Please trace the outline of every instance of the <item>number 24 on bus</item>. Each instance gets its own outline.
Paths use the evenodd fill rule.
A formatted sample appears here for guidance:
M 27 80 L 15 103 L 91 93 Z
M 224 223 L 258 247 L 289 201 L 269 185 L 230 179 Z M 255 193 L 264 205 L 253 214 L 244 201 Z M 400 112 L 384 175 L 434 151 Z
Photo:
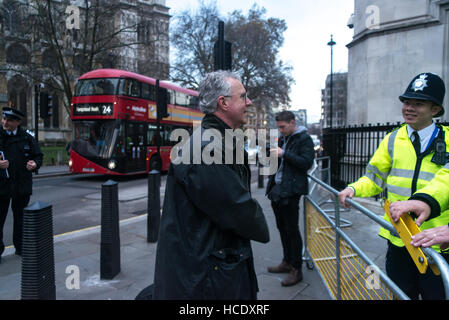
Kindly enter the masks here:
M 161 171 L 168 170 L 171 149 L 175 142 L 169 140 L 171 131 L 180 128 L 191 130 L 195 122 L 200 122 L 203 116 L 199 109 L 197 92 L 141 75 L 126 71 L 114 69 L 100 69 L 86 73 L 79 78 L 76 84 L 71 106 L 71 118 L 73 122 L 73 140 L 71 144 L 69 166 L 71 172 L 82 173 L 111 174 L 120 175 L 144 173 L 154 169 Z M 160 128 L 159 135 L 157 128 L 158 106 L 160 111 L 166 109 L 167 114 L 160 116 Z

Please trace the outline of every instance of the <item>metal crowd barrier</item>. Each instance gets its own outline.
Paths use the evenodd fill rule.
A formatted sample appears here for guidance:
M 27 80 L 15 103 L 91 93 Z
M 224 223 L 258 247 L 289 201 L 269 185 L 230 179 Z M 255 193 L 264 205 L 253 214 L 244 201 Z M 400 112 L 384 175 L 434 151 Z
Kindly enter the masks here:
M 310 189 L 309 195 L 304 197 L 304 243 L 303 259 L 310 269 L 310 260 L 315 268 L 316 267 L 332 298 L 339 300 L 393 300 L 397 299 L 408 300 L 409 298 L 379 267 L 375 265 L 363 251 L 343 232 L 341 228 L 349 226 L 346 222 L 342 224 L 343 219 L 340 218 L 340 208 L 338 198 L 338 191 L 316 177 L 324 171 L 329 173 L 326 177 L 330 177 L 330 168 L 320 169 L 320 166 L 315 166 L 309 173 Z M 440 269 L 445 291 L 446 299 L 449 299 L 449 266 L 439 253 L 431 248 L 422 248 L 430 263 L 435 263 Z M 347 203 L 383 227 L 396 234 L 395 228 L 388 222 L 374 213 L 352 200 L 346 199 Z M 330 217 L 318 202 L 318 195 L 320 191 L 318 186 L 330 193 L 333 200 L 335 217 Z M 316 160 L 325 160 L 325 158 L 320 158 Z

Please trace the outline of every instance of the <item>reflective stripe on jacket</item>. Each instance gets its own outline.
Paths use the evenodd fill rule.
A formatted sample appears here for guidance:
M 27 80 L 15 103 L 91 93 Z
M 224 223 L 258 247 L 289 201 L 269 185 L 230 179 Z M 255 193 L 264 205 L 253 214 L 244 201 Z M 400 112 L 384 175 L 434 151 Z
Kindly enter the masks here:
M 435 188 L 441 188 L 441 183 L 449 179 L 449 165 L 437 165 L 431 161 L 434 154 L 434 143 L 424 152 L 418 156 L 415 151 L 408 135 L 406 125 L 404 125 L 388 134 L 382 141 L 367 166 L 365 175 L 354 183 L 349 185 L 354 188 L 356 197 L 370 197 L 378 194 L 387 188 L 388 194 L 388 199 L 392 202 L 403 200 L 407 200 L 415 193 L 420 193 L 424 190 L 432 194 L 436 194 L 437 201 L 441 201 L 440 208 L 447 208 L 448 196 L 449 191 L 446 187 L 442 190 L 435 190 Z M 449 223 L 449 210 L 445 210 L 439 215 L 430 218 L 421 225 L 421 230 L 427 229 L 447 224 Z M 379 234 L 390 241 L 397 246 L 404 246 L 401 239 L 392 235 L 387 229 L 381 228 Z M 449 152 L 449 128 L 443 126 L 439 126 L 440 130 L 439 136 L 443 134 L 446 144 L 446 152 Z M 440 251 L 438 246 L 434 246 L 435 250 Z M 384 219 L 389 221 L 385 214 Z

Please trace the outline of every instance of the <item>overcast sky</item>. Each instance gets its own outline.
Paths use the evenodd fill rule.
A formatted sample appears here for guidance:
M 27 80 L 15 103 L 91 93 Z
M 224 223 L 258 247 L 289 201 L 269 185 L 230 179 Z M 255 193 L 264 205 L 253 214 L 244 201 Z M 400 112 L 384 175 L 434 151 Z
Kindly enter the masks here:
M 280 50 L 280 58 L 294 67 L 293 76 L 296 82 L 291 91 L 292 110 L 307 109 L 309 123 L 319 122 L 321 107 L 321 91 L 324 87 L 326 77 L 330 72 L 330 48 L 327 44 L 332 33 L 337 44 L 334 47 L 334 72 L 347 72 L 348 58 L 348 52 L 346 45 L 352 41 L 353 29 L 349 29 L 346 24 L 351 14 L 354 10 L 354 0 L 217 0 L 218 7 L 224 16 L 235 10 L 242 10 L 245 15 L 254 3 L 267 9 L 266 17 L 274 17 L 284 19 L 288 28 L 284 35 L 285 39 L 284 45 Z M 170 8 L 170 14 L 174 15 L 180 11 L 198 6 L 198 0 L 166 0 L 166 4 Z

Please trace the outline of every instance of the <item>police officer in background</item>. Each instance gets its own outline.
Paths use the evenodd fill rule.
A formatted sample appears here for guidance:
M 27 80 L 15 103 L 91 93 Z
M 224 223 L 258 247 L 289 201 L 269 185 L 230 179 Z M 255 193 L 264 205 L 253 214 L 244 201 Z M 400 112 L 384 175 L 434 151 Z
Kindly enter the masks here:
M 0 213 L 0 259 L 5 247 L 3 240 L 3 229 L 10 203 L 13 213 L 14 222 L 13 225 L 13 242 L 17 255 L 22 255 L 22 238 L 23 216 L 23 209 L 28 205 L 32 191 L 32 172 L 38 169 L 42 163 L 43 155 L 37 142 L 31 134 L 20 127 L 24 114 L 16 109 L 4 107 L 2 114 L 2 126 L 0 129 Z
M 404 200 L 420 200 L 435 208 L 439 208 L 438 203 L 421 191 L 427 189 L 434 189 L 434 181 L 447 179 L 449 140 L 449 127 L 434 123 L 433 118 L 444 115 L 443 102 L 445 91 L 445 84 L 439 76 L 431 73 L 423 73 L 415 76 L 405 91 L 399 98 L 402 103 L 402 113 L 405 123 L 399 128 L 387 134 L 370 160 L 365 175 L 339 193 L 339 199 L 342 206 L 346 207 L 346 198 L 359 197 L 370 197 L 378 194 L 387 188 L 388 198 L 392 204 L 392 214 L 397 220 L 396 207 L 401 207 Z M 393 235 L 386 228 L 381 228 L 379 235 L 388 240 L 388 248 L 386 256 L 386 270 L 389 277 L 412 299 L 428 299 L 432 300 L 445 298 L 443 284 L 440 276 L 436 276 L 428 269 L 427 274 L 420 274 L 401 239 Z M 449 209 L 440 213 L 439 210 L 433 210 L 427 216 L 419 215 L 415 222 L 424 230 L 447 225 L 449 221 Z M 442 254 L 443 258 L 449 261 L 449 255 L 441 251 L 439 244 L 433 248 Z

